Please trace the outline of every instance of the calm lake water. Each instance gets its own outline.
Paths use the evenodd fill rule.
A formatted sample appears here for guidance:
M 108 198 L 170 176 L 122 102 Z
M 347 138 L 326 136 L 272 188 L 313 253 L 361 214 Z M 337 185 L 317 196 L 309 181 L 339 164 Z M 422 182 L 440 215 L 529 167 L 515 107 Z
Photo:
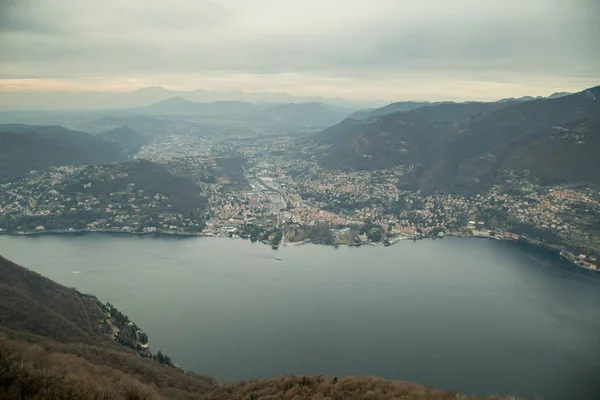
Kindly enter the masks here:
M 222 382 L 287 374 L 369 375 L 406 380 L 467 393 L 487 394 L 496 393 L 555 399 L 600 399 L 600 275 L 565 263 L 552 253 L 524 245 L 487 240 L 447 238 L 435 241 L 406 242 L 390 247 L 335 248 L 312 245 L 283 248 L 276 252 L 268 247 L 241 240 L 196 238 L 188 239 L 88 235 L 82 236 L 0 237 L 1 254 L 60 283 L 94 294 L 118 307 L 148 333 L 152 350 L 161 349 L 183 368 L 209 374 Z

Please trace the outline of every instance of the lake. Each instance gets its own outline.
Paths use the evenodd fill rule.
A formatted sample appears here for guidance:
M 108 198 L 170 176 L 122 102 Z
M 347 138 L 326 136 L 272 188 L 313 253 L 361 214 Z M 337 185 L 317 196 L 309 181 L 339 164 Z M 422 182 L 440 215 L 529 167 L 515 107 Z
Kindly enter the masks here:
M 539 396 L 549 399 L 599 399 L 600 391 L 600 274 L 568 264 L 553 253 L 527 245 L 489 240 L 450 238 L 401 243 L 390 247 L 337 248 L 313 245 L 280 248 L 277 252 L 264 245 L 242 240 L 198 238 L 177 239 L 90 234 L 82 236 L 0 237 L 0 254 L 67 286 L 71 286 L 112 303 L 148 333 L 152 351 L 162 350 L 184 369 L 209 374 L 224 382 L 294 373 L 331 376 L 370 375 L 410 381 L 471 394 L 514 394 L 527 397 Z

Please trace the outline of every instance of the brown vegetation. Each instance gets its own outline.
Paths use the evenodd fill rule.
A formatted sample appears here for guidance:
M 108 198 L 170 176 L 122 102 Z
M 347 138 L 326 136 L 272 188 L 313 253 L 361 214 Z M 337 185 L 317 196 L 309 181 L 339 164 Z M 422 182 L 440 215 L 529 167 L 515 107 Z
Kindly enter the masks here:
M 212 387 L 213 383 L 201 377 L 182 373 L 177 370 L 140 357 L 135 354 L 121 353 L 117 351 L 100 349 L 93 346 L 59 345 L 42 345 L 20 340 L 10 339 L 4 335 L 0 335 L 0 398 L 9 400 L 14 399 L 107 399 L 125 399 L 129 400 L 170 398 L 181 399 L 195 397 Z
M 375 400 L 391 399 L 414 400 L 500 400 L 506 398 L 495 396 L 491 396 L 483 398 L 459 395 L 454 392 L 438 390 L 402 381 L 393 381 L 372 377 L 347 377 L 339 379 L 335 377 L 314 377 L 294 375 L 290 375 L 276 378 L 236 383 L 215 388 L 200 398 L 207 400 L 244 399 L 307 399 L 350 400 L 354 399 Z
M 99 348 L 95 346 L 53 343 L 38 337 L 38 344 L 28 340 L 11 338 L 5 334 L 0 334 L 0 398 L 9 400 L 25 398 L 35 400 L 39 399 L 72 400 L 86 399 L 120 400 L 186 399 L 209 400 L 242 399 L 248 400 L 271 399 L 325 399 L 336 400 L 359 399 L 452 400 L 476 400 L 476 397 L 458 395 L 454 392 L 438 390 L 406 382 L 392 381 L 371 377 L 347 377 L 340 379 L 329 377 L 313 377 L 293 375 L 276 378 L 223 385 L 217 385 L 210 379 L 181 371 L 138 356 L 134 353 Z M 501 400 L 501 397 L 492 396 L 484 398 L 490 400 Z
M 20 342 L 0 337 L 0 398 L 7 399 L 100 399 L 151 399 L 160 397 L 156 390 L 149 385 L 145 385 L 125 374 L 107 367 L 97 366 L 75 355 L 49 351 L 39 345 Z

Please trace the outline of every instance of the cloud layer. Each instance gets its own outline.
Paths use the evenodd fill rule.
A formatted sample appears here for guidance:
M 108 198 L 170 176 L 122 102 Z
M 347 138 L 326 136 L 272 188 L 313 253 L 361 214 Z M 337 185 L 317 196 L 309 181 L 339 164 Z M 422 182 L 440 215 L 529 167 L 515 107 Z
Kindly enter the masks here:
M 19 88 L 18 82 L 61 82 L 72 85 L 95 82 L 99 85 L 120 82 L 123 87 L 154 83 L 175 86 L 203 87 L 207 81 L 220 80 L 226 89 L 233 89 L 236 81 L 240 89 L 267 90 L 306 90 L 307 80 L 311 89 L 348 95 L 342 85 L 358 96 L 364 96 L 370 84 L 375 89 L 393 85 L 397 93 L 403 83 L 408 85 L 413 98 L 418 97 L 418 82 L 454 86 L 459 82 L 478 83 L 491 88 L 498 85 L 563 89 L 580 88 L 600 80 L 600 53 L 596 50 L 600 39 L 600 2 L 593 0 L 517 0 L 422 0 L 302 0 L 127 0 L 0 0 L 0 78 L 4 84 Z

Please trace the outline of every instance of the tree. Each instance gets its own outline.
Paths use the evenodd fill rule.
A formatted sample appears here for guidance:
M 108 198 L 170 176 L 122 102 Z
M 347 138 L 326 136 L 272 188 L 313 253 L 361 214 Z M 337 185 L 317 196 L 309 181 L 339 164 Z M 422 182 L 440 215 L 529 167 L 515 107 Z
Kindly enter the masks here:
M 280 244 L 280 243 L 282 239 L 282 233 L 279 229 L 278 231 L 276 231 L 273 238 L 271 242 L 271 244 L 275 246 Z
M 143 344 L 147 344 L 148 342 L 148 337 L 146 333 L 142 332 L 139 335 L 139 341 Z
M 217 183 L 217 179 L 214 176 L 210 175 L 208 176 L 204 176 L 201 178 L 199 179 L 203 182 L 209 184 L 215 184 Z
M 373 242 L 377 242 L 381 241 L 382 237 L 382 233 L 380 229 L 375 229 L 377 228 L 370 230 L 367 234 L 368 239 Z

